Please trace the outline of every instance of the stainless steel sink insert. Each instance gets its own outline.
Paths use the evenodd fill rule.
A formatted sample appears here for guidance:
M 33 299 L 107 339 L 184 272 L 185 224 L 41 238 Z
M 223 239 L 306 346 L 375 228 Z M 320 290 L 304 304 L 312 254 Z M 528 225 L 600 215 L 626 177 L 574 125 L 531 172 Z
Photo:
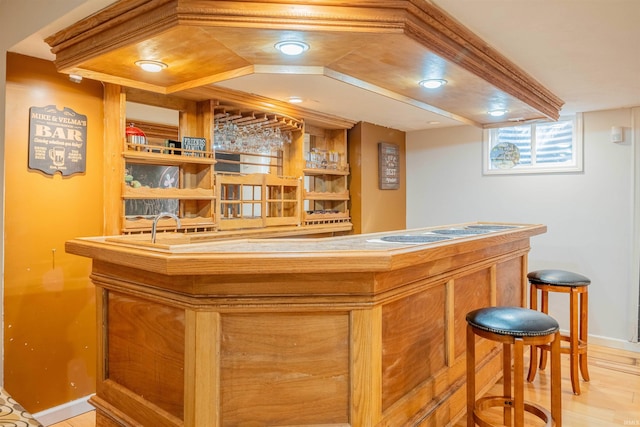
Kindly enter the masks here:
M 469 235 L 473 235 L 489 233 L 491 230 L 487 229 L 475 228 L 454 228 L 450 229 L 442 229 L 432 230 L 432 232 L 436 234 L 449 235 L 456 235 L 460 236 Z
M 384 236 L 379 239 L 386 242 L 399 243 L 429 243 L 436 242 L 449 239 L 449 237 L 442 236 L 426 235 L 396 235 L 392 236 Z
M 503 225 L 484 224 L 480 224 L 476 225 L 471 225 L 467 226 L 467 228 L 476 229 L 491 230 L 496 231 L 510 229 L 517 228 L 517 226 Z

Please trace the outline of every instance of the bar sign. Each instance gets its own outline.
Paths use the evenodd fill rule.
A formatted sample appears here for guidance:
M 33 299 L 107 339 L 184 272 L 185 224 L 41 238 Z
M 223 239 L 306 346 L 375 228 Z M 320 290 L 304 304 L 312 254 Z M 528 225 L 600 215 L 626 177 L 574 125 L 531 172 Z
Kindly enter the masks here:
M 206 138 L 187 137 L 185 136 L 182 140 L 182 154 L 186 156 L 200 157 L 204 157 L 204 151 L 206 147 Z
M 379 189 L 383 190 L 394 189 L 398 189 L 400 185 L 400 175 L 399 170 L 400 154 L 398 145 L 390 143 L 381 142 L 378 144 L 379 152 Z
M 29 112 L 30 116 L 29 143 L 29 169 L 38 170 L 49 175 L 59 172 L 64 176 L 86 172 L 87 116 L 78 113 L 68 107 L 58 110 L 54 104 L 43 107 L 31 107 Z

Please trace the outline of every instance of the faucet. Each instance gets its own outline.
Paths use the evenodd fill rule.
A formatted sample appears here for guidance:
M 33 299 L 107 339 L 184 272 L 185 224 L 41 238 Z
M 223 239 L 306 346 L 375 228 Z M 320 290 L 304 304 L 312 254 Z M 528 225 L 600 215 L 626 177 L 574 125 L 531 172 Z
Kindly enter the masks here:
M 165 217 L 172 218 L 176 221 L 177 227 L 177 229 L 180 229 L 181 227 L 180 219 L 175 214 L 167 212 L 162 212 L 155 217 L 152 224 L 152 234 L 151 239 L 152 243 L 156 243 L 156 234 L 157 224 L 160 219 Z

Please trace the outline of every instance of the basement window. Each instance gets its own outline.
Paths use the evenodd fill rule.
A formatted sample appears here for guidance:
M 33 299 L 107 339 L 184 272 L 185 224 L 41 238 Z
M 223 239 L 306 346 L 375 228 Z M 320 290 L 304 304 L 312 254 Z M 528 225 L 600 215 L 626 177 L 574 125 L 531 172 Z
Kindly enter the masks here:
M 503 174 L 559 173 L 568 172 L 579 172 L 583 170 L 582 153 L 582 118 L 581 113 L 572 118 L 562 118 L 556 121 L 530 123 L 513 126 L 485 129 L 483 145 L 483 171 L 484 175 Z

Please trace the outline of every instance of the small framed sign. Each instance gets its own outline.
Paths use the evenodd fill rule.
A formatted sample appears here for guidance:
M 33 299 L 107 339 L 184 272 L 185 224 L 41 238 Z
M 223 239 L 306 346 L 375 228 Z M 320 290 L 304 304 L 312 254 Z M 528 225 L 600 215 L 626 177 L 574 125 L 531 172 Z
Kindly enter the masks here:
M 383 190 L 398 189 L 400 185 L 400 178 L 399 167 L 400 157 L 399 146 L 396 144 L 381 142 L 378 144 L 379 178 L 379 189 Z
M 165 144 L 168 149 L 164 151 L 167 154 L 180 154 L 181 148 L 181 142 L 176 140 L 174 140 L 168 139 L 170 140 L 166 140 Z
M 29 169 L 38 170 L 49 175 L 53 175 L 59 171 L 64 177 L 77 173 L 84 173 L 86 169 L 87 116 L 78 113 L 68 107 L 58 110 L 54 104 L 43 107 L 31 107 L 29 112 L 30 116 L 29 141 L 29 158 L 28 165 Z
M 204 151 L 206 147 L 206 138 L 189 137 L 185 136 L 182 140 L 182 152 L 184 156 L 204 157 Z

